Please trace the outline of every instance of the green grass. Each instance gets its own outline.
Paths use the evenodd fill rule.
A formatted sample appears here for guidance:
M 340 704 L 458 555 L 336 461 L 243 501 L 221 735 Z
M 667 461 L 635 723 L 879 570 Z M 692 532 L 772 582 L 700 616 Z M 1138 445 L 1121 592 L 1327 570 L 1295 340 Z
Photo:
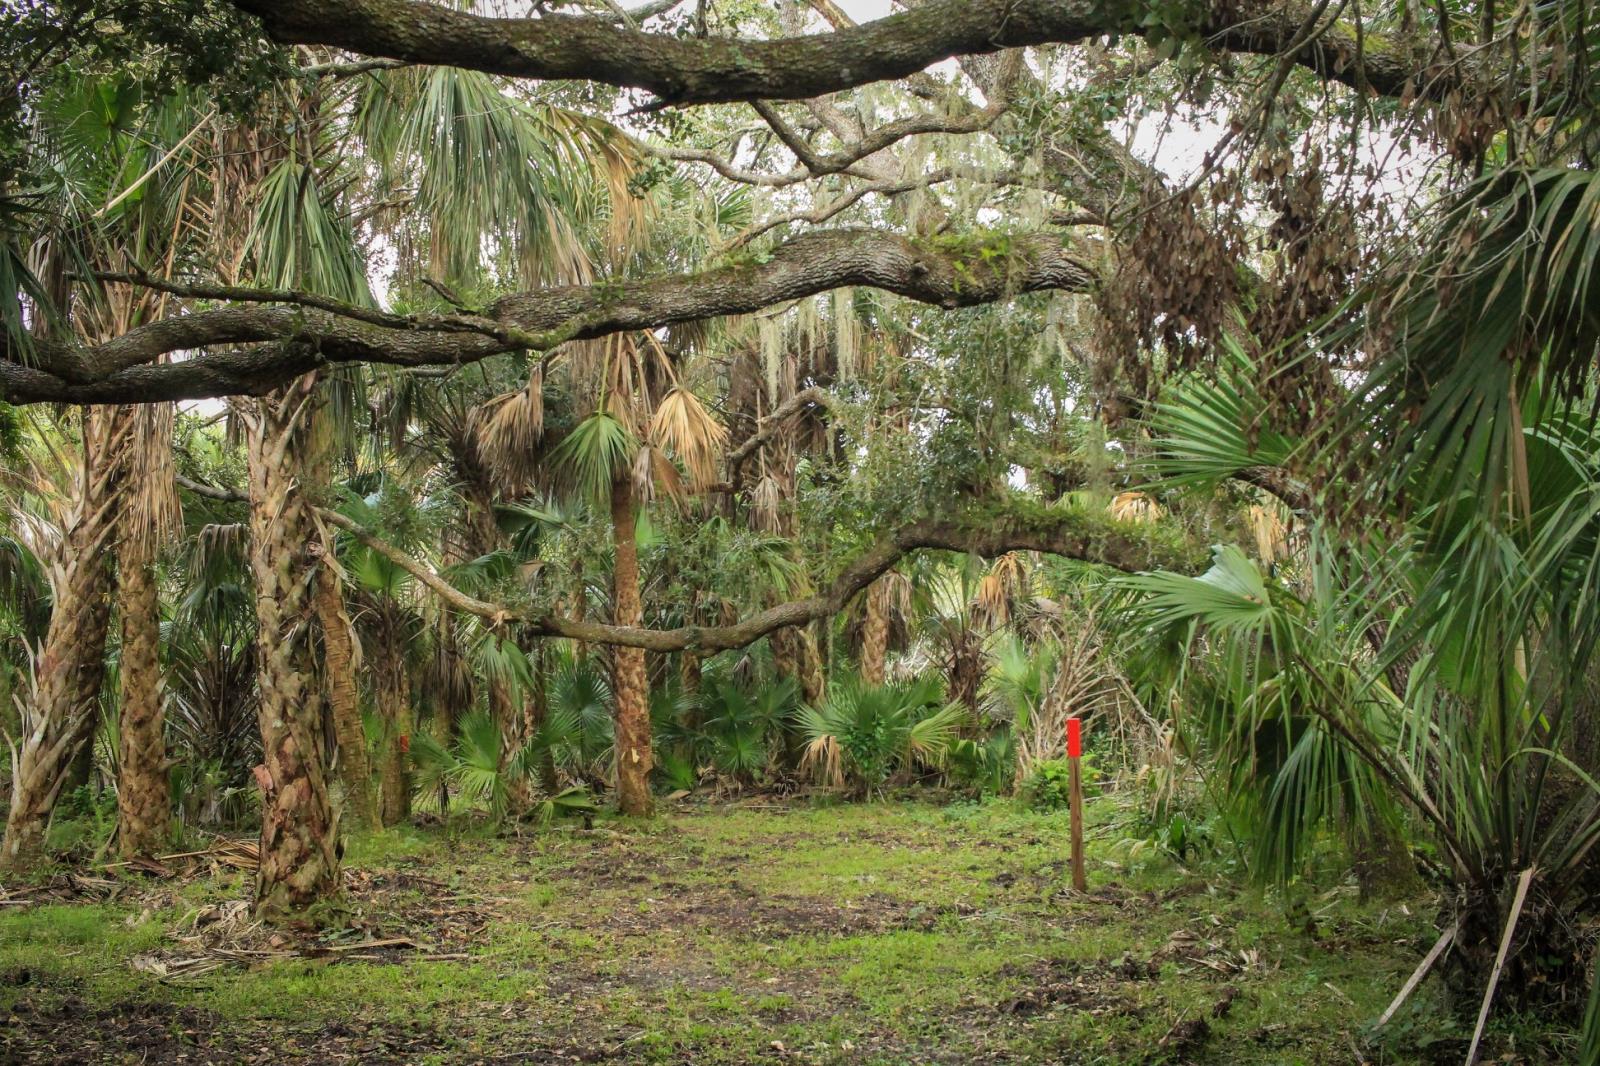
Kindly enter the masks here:
M 1307 886 L 1318 936 L 1288 921 L 1276 894 L 1242 889 L 1218 863 L 1190 868 L 1093 837 L 1089 897 L 1066 886 L 1067 819 L 1001 802 L 947 807 L 908 803 L 756 809 L 689 807 L 644 824 L 599 818 L 593 831 L 570 828 L 500 839 L 478 827 L 360 836 L 347 844 L 357 936 L 409 936 L 449 959 L 405 951 L 376 961 L 284 960 L 214 972 L 187 983 L 163 983 L 129 965 L 141 953 L 183 955 L 187 916 L 245 891 L 239 878 L 181 884 L 133 880 L 116 901 L 0 911 L 0 1010 L 48 1008 L 68 995 L 108 1008 L 133 1002 L 202 1011 L 216 1033 L 256 1045 L 299 1033 L 289 1044 L 316 1058 L 323 1030 L 356 1031 L 354 1050 L 372 1055 L 403 1045 L 407 1061 L 449 1061 L 531 1050 L 649 1062 L 1146 1062 L 1276 1063 L 1350 1061 L 1357 1046 L 1384 1063 L 1434 1062 L 1430 1038 L 1460 1041 L 1429 984 L 1379 1047 L 1367 1029 L 1412 968 L 1432 926 L 1425 900 L 1363 906 L 1349 884 Z M 1497 1025 L 1520 1049 L 1560 1046 L 1558 1034 L 1531 1034 L 1525 1018 Z M 1185 1044 L 1162 1040 L 1198 1018 L 1210 1032 Z M 1090 822 L 1105 825 L 1118 812 L 1101 800 Z

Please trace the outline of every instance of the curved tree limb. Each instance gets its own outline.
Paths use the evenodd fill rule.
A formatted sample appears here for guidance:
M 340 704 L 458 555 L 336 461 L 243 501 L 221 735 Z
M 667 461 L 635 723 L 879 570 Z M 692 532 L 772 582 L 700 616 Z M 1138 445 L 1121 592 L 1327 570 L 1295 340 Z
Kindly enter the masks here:
M 755 432 L 726 454 L 725 460 L 729 470 L 734 470 L 755 451 L 779 432 L 790 417 L 809 407 L 827 407 L 830 401 L 825 389 L 814 386 L 798 392 L 773 410 L 770 414 L 762 418 Z
M 869 83 L 906 77 L 949 57 L 1051 43 L 1074 43 L 1110 33 L 1141 33 L 1137 10 L 1096 0 L 937 0 L 869 23 L 820 34 L 764 40 L 683 37 L 647 32 L 599 18 L 548 14 L 538 18 L 495 18 L 419 0 L 233 0 L 235 7 L 260 17 L 268 33 L 281 43 L 330 45 L 368 56 L 466 68 L 515 77 L 588 80 L 651 91 L 666 105 L 815 97 Z M 1342 21 L 1319 37 L 1288 52 L 1293 62 L 1336 82 L 1399 96 L 1431 66 L 1435 47 L 1425 35 L 1386 35 Z M 1210 1 L 1199 13 L 1198 31 L 1218 49 L 1279 56 L 1292 44 L 1310 6 L 1301 0 Z M 1429 91 L 1442 94 L 1455 86 L 1435 83 Z
M 1082 510 L 1047 511 L 1031 516 L 992 515 L 966 522 L 928 519 L 912 522 L 883 536 L 844 567 L 821 595 L 784 603 L 757 613 L 734 625 L 715 627 L 688 626 L 665 630 L 609 625 L 531 612 L 478 599 L 456 588 L 436 572 L 361 528 L 359 523 L 335 511 L 319 509 L 320 519 L 341 529 L 410 574 L 454 608 L 498 625 L 516 621 L 534 635 L 563 637 L 591 643 L 630 646 L 657 652 L 689 651 L 710 652 L 743 647 L 776 630 L 804 624 L 842 611 L 851 599 L 908 554 L 923 549 L 939 549 L 993 556 L 1020 550 L 1039 551 L 1130 571 L 1160 566 L 1194 570 L 1203 564 L 1204 553 L 1174 546 L 1157 538 L 1150 526 L 1120 522 Z
M 13 403 L 54 402 L 93 403 L 138 402 L 259 393 L 309 370 L 340 362 L 368 362 L 410 367 L 465 364 L 515 350 L 547 351 L 566 341 L 743 313 L 842 287 L 870 287 L 950 308 L 996 302 L 1021 292 L 1054 289 L 1088 292 L 1096 278 L 1089 260 L 1053 234 L 1009 237 L 985 249 L 916 241 L 876 230 L 838 229 L 797 235 L 756 259 L 688 274 L 543 289 L 505 297 L 475 316 L 404 317 L 337 307 L 309 294 L 273 294 L 297 298 L 290 306 L 233 306 L 164 318 L 92 347 L 65 340 L 38 340 L 33 364 L 0 358 L 0 398 Z M 162 355 L 204 351 L 203 355 L 157 364 Z

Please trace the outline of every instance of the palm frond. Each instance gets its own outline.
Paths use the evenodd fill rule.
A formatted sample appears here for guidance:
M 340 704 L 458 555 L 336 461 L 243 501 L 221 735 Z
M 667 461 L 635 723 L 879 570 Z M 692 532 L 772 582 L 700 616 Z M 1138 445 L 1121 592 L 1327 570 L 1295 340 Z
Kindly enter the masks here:
M 613 481 L 628 471 L 639 449 L 639 442 L 623 424 L 609 413 L 597 411 L 575 427 L 554 449 L 550 461 L 558 479 L 569 495 L 590 502 L 603 509 L 607 506 Z

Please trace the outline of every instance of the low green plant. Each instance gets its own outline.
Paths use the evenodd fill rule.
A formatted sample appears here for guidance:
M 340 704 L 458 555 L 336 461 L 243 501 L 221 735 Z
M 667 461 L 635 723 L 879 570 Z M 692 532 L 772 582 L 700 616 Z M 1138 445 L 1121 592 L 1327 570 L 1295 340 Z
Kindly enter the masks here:
M 84 784 L 68 792 L 58 804 L 48 835 L 48 847 L 54 852 L 77 852 L 97 849 L 109 840 L 116 826 L 118 817 L 116 794 L 109 790 L 100 790 L 91 784 Z
M 1049 811 L 1066 809 L 1070 803 L 1070 762 L 1066 759 L 1053 759 L 1040 762 L 1023 782 L 1018 794 L 1033 809 Z M 1086 756 L 1080 759 L 1080 772 L 1082 787 L 1087 790 L 1100 779 L 1100 772 L 1094 766 L 1091 757 Z
M 588 789 L 583 786 L 573 786 L 553 795 L 544 797 L 534 803 L 526 817 L 542 826 L 548 824 L 558 817 L 576 816 L 589 817 L 599 810 Z
M 964 706 L 945 702 L 942 682 L 935 677 L 925 676 L 874 687 L 853 676 L 841 679 L 832 686 L 827 701 L 820 707 L 802 707 L 795 718 L 807 744 L 802 764 L 813 768 L 823 780 L 838 787 L 850 783 L 864 793 L 880 787 L 894 775 L 908 773 L 917 766 L 942 767 L 968 714 Z
M 430 734 L 420 731 L 411 738 L 411 758 L 414 769 L 413 787 L 421 795 L 434 794 L 443 783 L 454 786 L 467 801 L 483 804 L 496 819 L 506 811 L 511 779 L 520 769 L 513 763 L 502 765 L 502 736 L 498 725 L 489 714 L 479 711 L 467 716 L 460 722 L 455 741 L 448 746 Z
M 785 717 L 792 712 L 797 692 L 794 679 L 786 677 L 773 680 L 751 691 L 724 677 L 706 677 L 702 694 L 702 708 L 705 715 L 703 731 L 709 742 L 709 754 L 712 765 L 720 772 L 741 781 L 750 781 L 770 768 L 780 740 Z
M 980 738 L 961 738 L 952 743 L 946 765 L 946 772 L 952 783 L 974 789 L 984 795 L 1000 795 L 1009 792 L 1013 781 L 1016 762 L 1016 749 L 1014 734 L 1009 729 L 1000 729 Z

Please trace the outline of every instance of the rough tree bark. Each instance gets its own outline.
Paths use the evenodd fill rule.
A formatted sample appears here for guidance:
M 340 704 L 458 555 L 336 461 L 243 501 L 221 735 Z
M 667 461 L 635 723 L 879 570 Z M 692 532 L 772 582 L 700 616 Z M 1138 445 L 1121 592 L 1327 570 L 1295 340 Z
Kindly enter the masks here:
M 391 634 L 383 641 L 375 671 L 377 709 L 384 726 L 384 740 L 381 772 L 382 821 L 385 826 L 399 825 L 409 819 L 411 807 L 410 775 L 408 770 L 409 742 L 412 731 L 408 682 L 403 647 Z
M 15 357 L 0 337 L 0 398 L 12 402 L 136 402 L 260 392 L 332 363 L 361 361 L 406 366 L 462 364 L 517 350 L 546 351 L 563 342 L 759 310 L 780 302 L 848 286 L 880 288 L 922 302 L 950 308 L 988 304 L 1024 292 L 1046 290 L 1090 291 L 1098 276 L 1088 249 L 1059 234 L 1016 235 L 955 248 L 866 229 L 835 229 L 800 234 L 765 252 L 760 262 L 720 266 L 692 273 L 597 285 L 552 287 L 503 297 L 479 315 L 405 316 L 339 304 L 311 294 L 140 279 L 140 283 L 180 295 L 230 304 L 146 324 L 92 347 L 64 339 L 36 338 L 31 365 Z M 208 354 L 157 365 L 163 353 L 209 348 Z
M 960 520 L 917 520 L 887 532 L 845 566 L 820 594 L 776 605 L 728 626 L 658 629 L 591 622 L 477 599 L 452 586 L 439 575 L 336 511 L 322 513 L 325 522 L 350 531 L 354 537 L 408 572 L 454 608 L 501 624 L 515 620 L 527 635 L 564 637 L 572 640 L 666 652 L 695 648 L 704 653 L 746 646 L 775 631 L 807 624 L 840 612 L 853 597 L 911 551 L 934 548 L 992 557 L 1010 551 L 1037 551 L 1134 572 L 1158 568 L 1191 572 L 1203 570 L 1209 555 L 1200 540 L 1173 540 L 1154 534 L 1147 525 L 1121 523 L 1071 511 L 1044 515 L 982 514 Z
M 456 66 L 516 77 L 580 79 L 654 91 L 664 103 L 688 104 L 816 97 L 881 80 L 900 79 L 953 56 L 1052 43 L 1069 44 L 1110 34 L 1147 32 L 1126 7 L 1087 0 L 936 0 L 874 21 L 828 33 L 759 40 L 650 33 L 597 18 L 543 13 L 540 18 L 496 18 L 416 0 L 234 0 L 234 6 L 261 17 L 269 33 L 282 44 L 325 44 L 364 54 L 426 64 Z M 1425 70 L 1435 47 L 1425 33 L 1392 34 L 1334 18 L 1316 40 L 1300 40 L 1297 30 L 1323 11 L 1305 0 L 1224 3 L 1215 0 L 1190 13 L 1200 34 L 1217 49 L 1272 55 L 1288 51 L 1292 60 L 1330 80 L 1397 96 Z M 1463 70 L 1452 69 L 1417 90 L 1442 96 L 1477 68 L 1475 61 Z
M 789 627 L 783 627 L 767 634 L 768 643 L 773 659 L 774 672 L 780 677 L 793 678 L 798 691 L 802 682 L 802 672 L 800 666 L 799 640 L 796 629 Z
M 862 632 L 862 645 L 860 669 L 862 680 L 871 685 L 882 685 L 884 680 L 886 655 L 889 629 L 889 601 L 885 581 L 881 578 L 869 586 L 866 594 L 865 615 Z
M 619 808 L 625 814 L 646 816 L 654 812 L 649 780 L 653 757 L 645 651 L 641 648 L 617 646 L 613 650 L 613 694 L 615 702 L 615 758 Z M 631 481 L 626 473 L 612 482 L 611 511 L 615 557 L 613 572 L 613 625 L 638 627 L 643 617 L 637 552 L 635 500 Z
M 339 775 L 344 788 L 346 809 L 356 823 L 370 829 L 382 829 L 371 781 L 372 771 L 360 706 L 356 677 L 358 654 L 349 616 L 345 607 L 342 581 L 335 569 L 324 561 L 317 569 L 314 607 L 322 639 L 325 691 L 337 741 Z
M 120 664 L 120 752 L 118 772 L 118 847 L 124 858 L 157 854 L 169 839 L 171 814 L 162 702 L 162 675 L 159 655 L 160 613 L 155 566 L 156 545 L 153 539 L 131 536 L 122 538 L 118 553 L 120 610 L 122 637 Z
M 367 746 L 356 680 L 358 650 L 344 602 L 342 582 L 332 567 L 324 564 L 317 569 L 314 606 L 323 643 L 323 672 L 326 695 L 337 741 L 340 778 L 344 788 L 346 808 L 358 823 L 369 828 L 381 828 L 371 781 L 371 762 Z
M 91 409 L 84 413 L 83 458 L 74 504 L 65 522 L 58 555 L 49 569 L 54 604 L 43 648 L 35 664 L 33 689 L 24 709 L 22 744 L 14 756 L 11 802 L 0 852 L 0 872 L 29 870 L 42 860 L 45 831 L 74 757 L 92 736 L 95 706 L 102 685 L 112 577 L 112 539 L 117 526 L 117 492 L 123 473 L 131 425 L 108 409 Z
M 272 922 L 290 919 L 338 896 L 341 884 L 335 822 L 318 735 L 324 708 L 309 631 L 314 617 L 312 598 L 320 562 L 312 546 L 318 543 L 311 503 L 303 493 L 305 434 L 316 387 L 315 376 L 308 375 L 243 407 L 250 497 L 250 561 L 256 595 L 259 710 L 264 762 L 254 772 L 262 793 L 262 822 L 255 904 L 257 915 Z
M 160 603 L 156 567 L 162 542 L 178 530 L 180 519 L 173 464 L 172 436 L 175 411 L 171 405 L 161 404 L 119 409 L 114 417 L 128 422 L 130 436 L 122 483 L 117 554 L 121 632 L 120 677 L 120 748 L 118 762 L 119 848 L 124 857 L 156 854 L 168 841 L 172 816 L 163 717 L 163 679 L 160 658 Z

